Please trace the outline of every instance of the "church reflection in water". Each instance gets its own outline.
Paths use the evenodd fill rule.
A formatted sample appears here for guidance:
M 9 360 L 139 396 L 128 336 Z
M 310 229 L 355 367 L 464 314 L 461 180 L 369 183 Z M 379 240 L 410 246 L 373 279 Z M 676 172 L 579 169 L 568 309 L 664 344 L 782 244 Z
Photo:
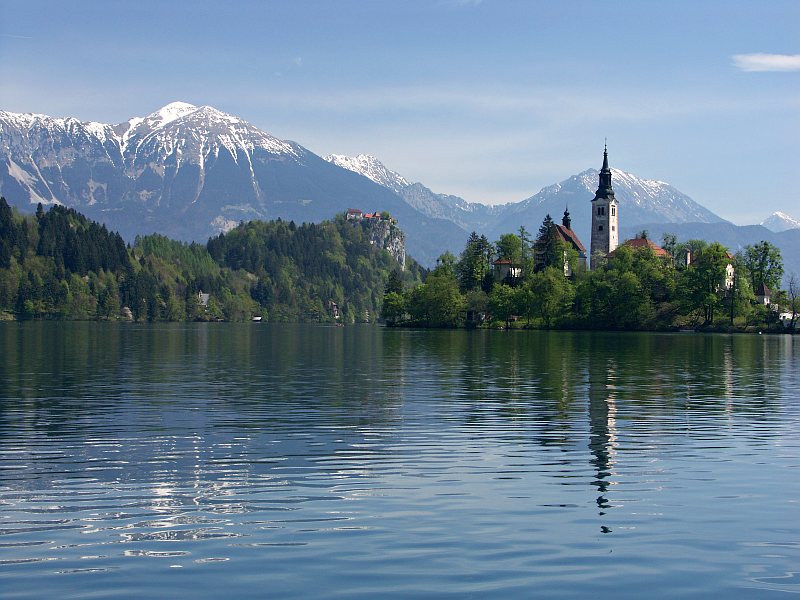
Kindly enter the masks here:
M 600 516 L 604 516 L 610 506 L 609 497 L 609 488 L 615 484 L 614 475 L 618 445 L 616 417 L 617 409 L 616 405 L 617 389 L 615 382 L 616 366 L 612 360 L 608 359 L 602 362 L 598 360 L 589 366 L 588 411 L 590 424 L 589 437 L 589 447 L 595 477 L 593 484 L 599 493 L 596 501 Z M 605 533 L 612 531 L 604 524 L 600 529 Z

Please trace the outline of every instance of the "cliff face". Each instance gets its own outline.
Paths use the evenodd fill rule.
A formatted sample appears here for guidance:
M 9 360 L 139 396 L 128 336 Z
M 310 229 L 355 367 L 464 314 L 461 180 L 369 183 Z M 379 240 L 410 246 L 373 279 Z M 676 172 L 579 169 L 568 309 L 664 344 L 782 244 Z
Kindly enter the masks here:
M 364 226 L 367 230 L 371 244 L 387 250 L 392 257 L 400 264 L 402 270 L 405 270 L 406 259 L 405 236 L 402 230 L 395 224 L 393 220 L 375 219 L 370 219 L 363 221 Z

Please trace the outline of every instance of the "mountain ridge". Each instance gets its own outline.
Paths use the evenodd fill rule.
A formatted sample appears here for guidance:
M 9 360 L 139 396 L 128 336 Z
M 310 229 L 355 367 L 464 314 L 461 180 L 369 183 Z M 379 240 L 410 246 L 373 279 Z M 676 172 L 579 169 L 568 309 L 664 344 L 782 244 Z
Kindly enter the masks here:
M 22 209 L 31 210 L 36 203 L 62 204 L 75 208 L 121 232 L 129 240 L 139 234 L 158 232 L 177 239 L 203 241 L 250 219 L 280 219 L 317 222 L 349 208 L 387 210 L 398 218 L 407 235 L 408 253 L 429 267 L 444 250 L 460 253 L 467 235 L 474 230 L 493 239 L 523 227 L 534 234 L 547 213 L 557 220 L 566 207 L 570 208 L 574 230 L 585 243 L 589 241 L 590 202 L 597 184 L 597 169 L 588 169 L 549 186 L 521 201 L 491 206 L 434 191 L 419 182 L 411 182 L 370 155 L 321 157 L 293 141 L 279 139 L 244 120 L 209 106 L 172 102 L 144 117 L 133 117 L 116 125 L 36 114 L 0 111 L 0 194 Z M 666 182 L 646 179 L 612 167 L 612 181 L 620 206 L 620 227 L 640 227 L 652 223 L 728 223 Z
M 177 239 L 203 241 L 246 220 L 281 218 L 301 222 L 328 219 L 353 204 L 366 210 L 387 210 L 397 217 L 406 231 L 409 252 L 424 264 L 432 264 L 444 245 L 449 248 L 461 243 L 461 229 L 449 221 L 427 218 L 386 188 L 330 163 L 295 142 L 280 140 L 242 119 L 207 106 L 173 102 L 145 117 L 135 117 L 116 125 L 48 117 L 43 115 L 0 112 L 0 192 L 20 208 L 30 210 L 37 203 L 62 204 L 75 208 L 121 232 L 129 241 L 137 235 L 158 232 Z

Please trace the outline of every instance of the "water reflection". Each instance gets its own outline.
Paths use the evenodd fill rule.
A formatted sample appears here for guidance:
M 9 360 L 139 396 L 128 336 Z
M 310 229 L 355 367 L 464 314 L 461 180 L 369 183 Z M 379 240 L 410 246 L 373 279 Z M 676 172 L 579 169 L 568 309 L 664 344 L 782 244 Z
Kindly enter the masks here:
M 635 597 L 708 561 L 716 570 L 693 576 L 695 590 L 740 589 L 745 565 L 762 565 L 766 575 L 747 578 L 788 590 L 796 583 L 770 574 L 800 560 L 789 524 L 797 521 L 800 414 L 796 401 L 800 355 L 789 337 L 609 334 L 556 332 L 432 331 L 214 324 L 152 326 L 66 323 L 1 324 L 0 332 L 0 576 L 42 576 L 37 590 L 14 586 L 17 596 L 75 592 L 90 582 L 108 594 L 142 596 L 141 578 L 159 561 L 193 575 L 152 576 L 155 596 L 189 588 L 198 598 L 219 595 L 218 580 L 269 583 L 277 595 L 326 595 L 319 590 L 345 590 L 343 595 L 416 595 L 438 589 L 461 595 L 490 590 L 527 597 L 533 583 L 567 596 L 620 590 L 602 575 L 613 569 Z M 757 549 L 777 545 L 785 549 L 780 558 L 765 558 Z M 226 592 L 248 596 L 253 588 L 231 582 Z M 69 574 L 67 583 L 46 578 Z
M 596 471 L 595 485 L 599 494 L 596 500 L 600 516 L 605 515 L 605 511 L 610 507 L 607 493 L 613 482 L 612 478 L 615 461 L 617 436 L 616 415 L 616 397 L 615 374 L 618 369 L 613 361 L 600 356 L 590 362 L 589 379 L 588 409 L 590 428 L 589 448 L 593 457 L 591 461 Z M 611 531 L 604 524 L 602 528 L 604 532 Z

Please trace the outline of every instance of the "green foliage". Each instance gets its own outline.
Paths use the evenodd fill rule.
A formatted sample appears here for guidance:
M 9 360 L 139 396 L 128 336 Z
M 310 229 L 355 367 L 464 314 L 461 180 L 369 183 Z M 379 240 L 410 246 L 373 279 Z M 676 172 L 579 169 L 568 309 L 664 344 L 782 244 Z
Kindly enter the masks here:
M 575 292 L 573 287 L 564 275 L 563 270 L 556 266 L 552 266 L 534 274 L 529 281 L 530 303 L 535 307 L 535 311 L 545 327 L 549 328 L 554 324 L 564 319 L 570 310 Z
M 480 288 L 483 284 L 491 269 L 493 254 L 493 249 L 486 236 L 479 236 L 474 232 L 472 232 L 462 253 L 456 269 L 460 290 L 464 292 Z
M 758 290 L 762 284 L 773 290 L 777 291 L 784 273 L 781 253 L 779 248 L 766 241 L 762 241 L 754 245 L 745 247 L 741 255 L 741 264 L 746 270 L 749 275 L 751 285 L 753 290 Z
M 137 238 L 132 249 L 127 247 L 119 236 L 71 209 L 55 205 L 46 211 L 39 205 L 35 217 L 21 218 L 0 198 L 0 311 L 25 319 L 90 319 L 113 320 L 129 315 L 134 321 L 195 320 L 248 320 L 255 315 L 280 320 L 330 321 L 329 300 L 334 300 L 352 320 L 374 320 L 379 313 L 387 280 L 401 292 L 405 283 L 419 283 L 425 271 L 410 259 L 405 273 L 388 253 L 372 244 L 370 227 L 348 223 L 344 219 L 318 224 L 270 223 L 254 222 L 241 225 L 230 233 L 213 238 L 205 245 L 175 241 L 158 234 Z
M 459 290 L 458 283 L 452 270 L 445 261 L 427 277 L 426 282 L 413 290 L 410 295 L 408 307 L 413 323 L 428 327 L 453 327 L 459 325 L 462 320 L 462 313 L 465 308 L 465 301 Z
M 496 244 L 496 251 L 498 259 L 510 260 L 514 264 L 522 265 L 522 243 L 521 238 L 514 234 L 502 234 Z
M 498 284 L 493 287 L 488 298 L 488 307 L 493 319 L 504 322 L 506 327 L 510 327 L 511 318 L 515 314 L 517 306 L 515 299 L 514 288 L 505 284 Z
M 565 257 L 564 253 L 565 249 L 558 236 L 555 224 L 548 213 L 540 227 L 534 246 L 535 264 L 535 271 L 540 271 L 552 267 L 559 267 L 563 269 Z
M 207 244 L 208 254 L 222 267 L 251 274 L 254 280 L 250 288 L 251 299 L 269 312 L 272 320 L 329 321 L 334 318 L 328 307 L 331 301 L 337 304 L 351 320 L 373 320 L 379 315 L 387 283 L 393 276 L 393 287 L 402 289 L 402 279 L 406 278 L 411 283 L 420 281 L 421 270 L 413 261 L 409 261 L 409 269 L 401 274 L 396 261 L 387 252 L 371 243 L 372 223 L 355 223 L 339 218 L 335 221 L 297 225 L 281 221 L 244 223 L 227 233 L 211 239 Z M 234 314 L 241 311 L 240 307 L 232 310 Z
M 385 294 L 383 301 L 381 315 L 384 320 L 390 325 L 398 324 L 404 317 L 408 309 L 406 298 L 401 292 L 392 291 Z
M 0 315 L 26 319 L 81 319 L 153 321 L 200 320 L 248 320 L 256 314 L 271 321 L 332 321 L 335 304 L 343 322 L 372 321 L 379 315 L 389 323 L 434 327 L 474 326 L 500 321 L 510 328 L 518 315 L 530 326 L 602 329 L 669 329 L 689 324 L 719 328 L 720 316 L 739 325 L 778 326 L 775 311 L 756 305 L 754 291 L 762 282 L 772 289 L 774 300 L 797 311 L 797 282 L 786 293 L 778 290 L 783 271 L 780 252 L 766 241 L 747 248 L 735 260 L 721 244 L 692 240 L 682 244 L 666 236 L 674 260 L 657 257 L 650 248 L 620 247 L 603 265 L 590 272 L 576 271 L 577 255 L 559 241 L 552 219 L 545 219 L 533 249 L 524 228 L 491 244 L 486 237 L 471 233 L 459 258 L 445 252 L 429 275 L 409 258 L 406 271 L 374 240 L 380 226 L 393 233 L 394 222 L 354 223 L 341 218 L 323 223 L 298 225 L 281 221 L 244 223 L 229 232 L 210 239 L 206 245 L 181 243 L 156 234 L 138 238 L 130 249 L 119 236 L 72 210 L 59 206 L 37 208 L 36 216 L 21 217 L 0 197 Z M 522 275 L 512 286 L 494 282 L 491 265 L 496 254 L 522 266 Z M 573 267 L 574 276 L 564 277 L 565 259 Z M 731 282 L 731 266 L 737 275 Z

